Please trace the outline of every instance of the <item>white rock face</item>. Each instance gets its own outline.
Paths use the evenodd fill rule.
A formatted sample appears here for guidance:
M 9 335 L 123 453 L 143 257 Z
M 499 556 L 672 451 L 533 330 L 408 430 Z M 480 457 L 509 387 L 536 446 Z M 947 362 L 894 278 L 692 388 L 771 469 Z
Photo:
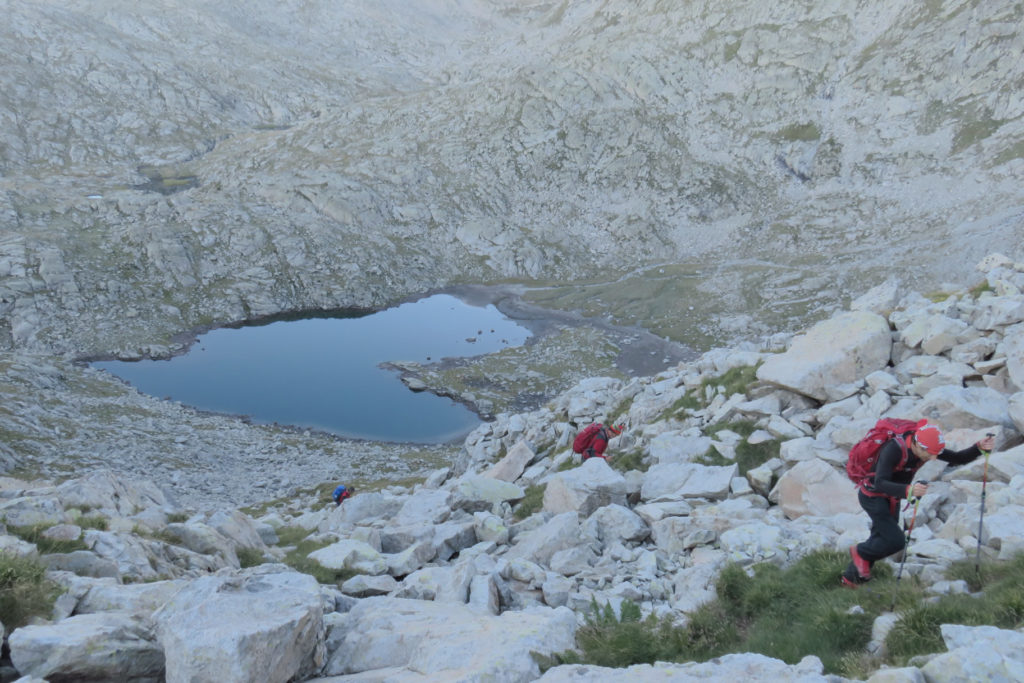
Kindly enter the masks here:
M 845 398 L 845 395 L 834 395 L 837 391 L 849 395 L 855 392 L 839 389 L 860 382 L 868 375 L 883 368 L 889 360 L 891 352 L 891 339 L 888 322 L 882 316 L 865 311 L 854 311 L 840 315 L 813 326 L 806 334 L 796 337 L 785 353 L 769 357 L 757 371 L 757 378 L 820 400 Z
M 803 515 L 830 516 L 843 513 L 857 513 L 861 511 L 857 498 L 856 488 L 847 475 L 822 460 L 815 459 L 799 462 L 779 479 L 773 496 L 777 497 L 778 503 L 788 519 L 795 519 Z
M 550 479 L 545 489 L 543 500 L 544 510 L 556 514 L 576 510 L 582 517 L 587 517 L 597 509 L 612 504 L 622 505 L 626 504 L 626 483 L 622 475 L 613 469 L 601 458 L 590 458 L 579 467 L 555 475 Z
M 312 577 L 269 565 L 235 577 L 203 577 L 192 582 L 155 613 L 158 639 L 166 658 L 166 677 L 169 682 L 202 679 L 243 682 L 252 680 L 283 681 L 318 670 L 324 661 L 323 638 L 323 603 L 320 588 Z
M 163 650 L 155 641 L 148 618 L 122 613 L 79 614 L 52 625 L 28 626 L 17 629 L 10 635 L 11 659 L 18 672 L 40 678 L 71 678 L 129 679 L 160 676 L 165 667 Z
M 531 650 L 546 654 L 563 651 L 573 646 L 576 623 L 572 612 L 565 608 L 546 608 L 521 612 L 510 612 L 497 617 L 481 614 L 464 606 L 388 598 L 369 598 L 358 603 L 339 627 L 342 633 L 332 635 L 340 641 L 324 669 L 327 676 L 384 671 L 390 676 L 400 676 L 405 672 L 416 672 L 422 676 L 462 680 L 490 678 L 514 682 L 536 680 L 540 669 L 530 655 Z M 478 647 L 479 642 L 489 642 L 489 647 Z

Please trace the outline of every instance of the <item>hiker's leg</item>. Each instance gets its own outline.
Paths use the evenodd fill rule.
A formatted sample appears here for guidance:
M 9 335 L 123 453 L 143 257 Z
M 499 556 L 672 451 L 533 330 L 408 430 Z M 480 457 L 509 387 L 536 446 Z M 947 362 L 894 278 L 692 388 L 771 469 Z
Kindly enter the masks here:
M 868 514 L 872 522 L 870 535 L 868 539 L 857 545 L 857 551 L 863 559 L 872 564 L 902 549 L 905 543 L 905 538 L 898 522 L 898 505 L 892 505 L 891 499 L 883 496 L 875 497 L 869 496 L 859 493 L 859 500 L 862 507 Z

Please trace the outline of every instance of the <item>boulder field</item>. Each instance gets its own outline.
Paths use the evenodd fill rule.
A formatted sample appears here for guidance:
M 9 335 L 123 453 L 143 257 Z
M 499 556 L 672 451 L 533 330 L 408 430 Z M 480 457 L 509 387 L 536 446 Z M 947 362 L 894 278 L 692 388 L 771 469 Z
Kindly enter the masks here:
M 647 612 L 679 620 L 715 596 L 715 579 L 728 563 L 789 565 L 812 550 L 844 550 L 867 535 L 868 521 L 843 470 L 847 451 L 880 416 L 928 419 L 941 427 L 951 448 L 965 447 L 992 431 L 998 443 L 990 458 L 952 469 L 933 461 L 920 476 L 933 482 L 920 507 L 905 570 L 937 595 L 968 591 L 966 583 L 944 579 L 943 569 L 981 548 L 987 560 L 1009 559 L 1024 548 L 1024 265 L 994 254 L 978 265 L 986 277 L 983 286 L 926 297 L 886 281 L 854 301 L 851 308 L 771 346 L 721 348 L 653 376 L 637 379 L 589 378 L 532 413 L 501 414 L 469 435 L 455 460 L 415 485 L 361 491 L 338 507 L 311 495 L 249 513 L 227 506 L 185 507 L 154 482 L 101 470 L 63 481 L 0 479 L 0 513 L 8 531 L 0 539 L 6 553 L 37 558 L 62 591 L 51 614 L 9 631 L 10 671 L 30 680 L 83 678 L 131 680 L 546 681 L 753 679 L 837 681 L 813 655 L 793 665 L 762 654 L 733 654 L 706 662 L 644 664 L 621 670 L 585 665 L 559 665 L 542 673 L 531 653 L 555 654 L 575 647 L 575 633 L 593 601 L 617 608 L 628 600 Z M 1024 633 L 990 626 L 942 625 L 946 650 L 904 669 L 880 670 L 870 681 L 1013 679 L 1024 666 Z M 627 431 L 610 442 L 610 459 L 580 462 L 569 446 L 575 433 L 589 422 L 623 420 Z M 14 532 L 32 526 L 45 538 L 80 542 L 80 550 L 48 552 Z M 315 567 L 340 572 L 338 582 L 326 583 L 293 568 L 296 551 Z M 767 444 L 778 454 L 756 463 L 742 461 L 745 444 Z M 983 474 L 987 479 L 987 505 L 980 540 L 977 523 Z M 744 371 L 750 379 L 738 390 L 725 378 Z M 875 623 L 880 634 L 896 617 L 886 614 Z

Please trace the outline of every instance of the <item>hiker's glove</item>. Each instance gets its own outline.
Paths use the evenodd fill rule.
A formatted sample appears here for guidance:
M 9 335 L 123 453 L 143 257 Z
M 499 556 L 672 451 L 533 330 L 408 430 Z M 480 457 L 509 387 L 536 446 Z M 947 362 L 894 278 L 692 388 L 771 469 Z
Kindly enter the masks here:
M 906 498 L 909 499 L 919 498 L 926 494 L 928 487 L 926 482 L 915 482 L 907 487 Z

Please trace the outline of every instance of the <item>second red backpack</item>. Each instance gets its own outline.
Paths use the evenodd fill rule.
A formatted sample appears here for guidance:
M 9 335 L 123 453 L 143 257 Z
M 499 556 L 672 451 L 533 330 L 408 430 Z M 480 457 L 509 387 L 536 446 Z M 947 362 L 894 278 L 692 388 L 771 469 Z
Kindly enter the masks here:
M 583 453 L 592 443 L 595 437 L 602 426 L 600 423 L 592 423 L 576 435 L 573 444 L 573 451 L 579 454 Z

